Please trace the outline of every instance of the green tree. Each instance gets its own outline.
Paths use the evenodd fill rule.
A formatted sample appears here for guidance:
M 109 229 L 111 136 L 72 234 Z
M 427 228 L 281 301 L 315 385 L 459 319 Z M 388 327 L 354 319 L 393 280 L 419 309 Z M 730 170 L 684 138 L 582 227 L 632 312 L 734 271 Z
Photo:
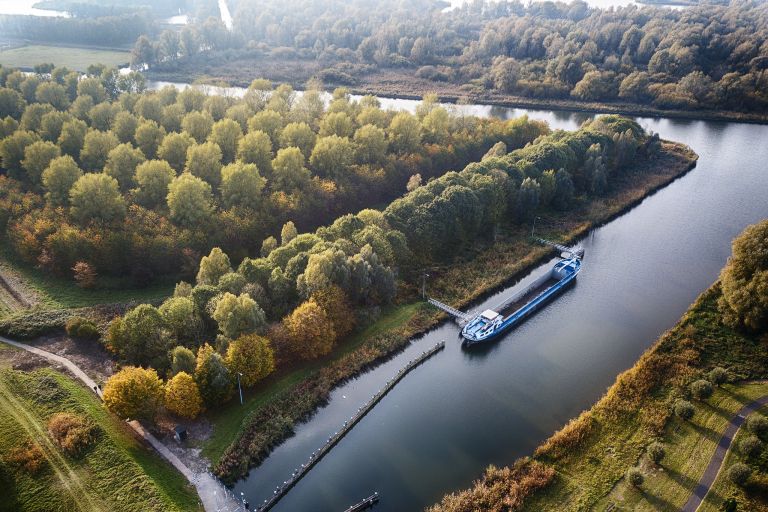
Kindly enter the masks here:
M 96 105 L 90 109 L 88 116 L 91 127 L 100 131 L 106 131 L 110 130 L 112 124 L 115 116 L 120 108 L 119 105 L 115 105 L 105 102 Z
M 521 220 L 529 220 L 533 218 L 540 202 L 541 189 L 540 185 L 533 179 L 528 176 L 521 184 L 517 199 L 515 206 L 516 207 L 517 217 Z
M 222 152 L 218 145 L 212 142 L 205 143 L 190 146 L 187 151 L 185 171 L 203 180 L 213 187 L 218 187 L 221 180 L 222 158 Z
M 230 208 L 237 206 L 256 209 L 261 203 L 261 194 L 265 184 L 265 180 L 260 175 L 256 165 L 237 162 L 225 166 L 222 170 L 221 196 L 225 207 Z
M 165 136 L 165 129 L 159 126 L 157 122 L 149 120 L 145 120 L 140 122 L 136 130 L 134 138 L 138 147 L 147 159 L 153 159 L 157 157 L 157 152 Z
M 107 347 L 122 360 L 132 364 L 147 365 L 157 368 L 166 368 L 168 364 L 168 351 L 171 347 L 171 339 L 167 334 L 167 327 L 165 321 L 157 308 L 148 304 L 142 304 L 131 310 L 122 318 L 117 318 L 113 320 L 108 329 L 106 339 Z
M 732 242 L 732 255 L 720 275 L 722 293 L 719 304 L 725 322 L 734 327 L 741 327 L 754 331 L 764 330 L 768 324 L 768 219 L 748 227 Z
M 388 129 L 388 135 L 392 148 L 399 153 L 412 153 L 419 149 L 421 142 L 421 125 L 417 119 L 412 115 L 402 111 L 393 118 Z
M 292 221 L 287 221 L 283 226 L 281 232 L 281 245 L 285 246 L 294 239 L 295 239 L 298 234 L 296 227 Z
M 564 210 L 569 208 L 573 200 L 575 193 L 575 188 L 570 173 L 561 168 L 555 175 L 555 190 L 553 200 L 554 206 L 559 209 Z
M 356 148 L 356 159 L 358 163 L 377 165 L 383 162 L 388 148 L 388 143 L 384 130 L 372 124 L 367 124 L 358 129 L 354 135 L 354 141 Z
M 167 199 L 171 220 L 182 227 L 195 227 L 209 219 L 213 210 L 213 199 L 210 185 L 204 181 L 188 173 L 184 173 L 180 176 L 175 178 L 170 184 Z
M 197 339 L 201 332 L 202 326 L 200 319 L 195 309 L 194 301 L 189 297 L 170 297 L 159 307 L 159 311 L 165 321 L 166 325 L 178 341 L 187 342 Z
M 169 186 L 176 176 L 175 172 L 167 162 L 163 160 L 149 160 L 140 164 L 136 167 L 135 180 L 138 186 L 136 193 L 136 197 L 140 204 L 149 208 L 154 208 L 165 205 L 167 195 L 168 197 Z
M 235 339 L 244 334 L 252 333 L 265 326 L 265 316 L 263 311 L 255 301 L 246 294 L 236 296 L 230 293 L 224 293 L 224 295 L 217 301 L 213 316 L 218 325 L 220 332 L 230 339 Z
M 334 135 L 340 137 L 352 137 L 354 130 L 354 125 L 352 120 L 345 112 L 337 112 L 327 114 L 320 123 L 319 136 L 322 137 L 326 137 Z
M 26 148 L 39 140 L 39 137 L 33 132 L 19 130 L 0 141 L 0 159 L 2 162 L 2 167 L 7 170 L 16 172 L 20 174 L 23 170 L 22 161 L 24 160 Z
M 138 119 L 129 111 L 122 110 L 115 115 L 112 124 L 112 131 L 118 138 L 121 143 L 133 143 L 135 140 L 135 133 L 139 123 Z
M 189 374 L 194 374 L 196 363 L 196 356 L 190 349 L 184 346 L 177 346 L 170 352 L 171 366 L 171 371 L 174 375 L 180 372 L 185 372 Z
M 205 344 L 198 350 L 196 367 L 195 372 L 195 379 L 197 383 L 205 404 L 209 407 L 219 406 L 227 401 L 231 397 L 233 390 L 233 381 L 232 376 L 226 367 L 220 354 L 216 353 L 209 344 Z
M 169 133 L 164 139 L 158 150 L 158 155 L 160 159 L 167 161 L 174 170 L 178 173 L 182 172 L 185 167 L 188 149 L 194 144 L 194 140 L 188 135 L 184 133 Z
M 237 159 L 245 163 L 255 164 L 260 172 L 266 176 L 270 175 L 272 169 L 271 164 L 272 156 L 272 143 L 267 133 L 260 131 L 251 131 L 242 138 L 238 147 Z
M 66 110 L 70 103 L 66 89 L 62 86 L 54 82 L 45 82 L 37 88 L 35 95 L 37 101 L 41 103 L 46 103 L 51 105 L 58 110 Z
M 41 117 L 40 127 L 38 132 L 42 139 L 51 142 L 56 142 L 61 134 L 62 127 L 65 122 L 73 119 L 71 115 L 65 112 L 52 111 L 45 114 Z
M 242 131 L 240 125 L 236 122 L 230 119 L 223 119 L 214 123 L 209 136 L 208 141 L 217 144 L 221 150 L 222 154 L 222 162 L 226 164 L 233 162 L 235 159 L 239 142 L 242 137 Z
M 46 196 L 47 201 L 53 206 L 67 206 L 69 203 L 69 193 L 73 186 L 83 174 L 81 170 L 71 156 L 67 155 L 52 160 L 42 175 L 42 182 L 47 191 Z
M 279 113 L 272 110 L 263 110 L 265 111 L 258 112 L 248 120 L 248 128 L 250 132 L 261 131 L 268 134 L 272 143 L 273 148 L 278 146 L 280 139 L 280 135 L 284 125 L 283 117 Z
M 4 117 L 9 116 L 15 119 L 19 119 L 23 113 L 26 103 L 20 92 L 4 87 L 0 89 L 0 117 Z
M 50 142 L 38 141 L 31 144 L 24 149 L 24 158 L 22 165 L 26 172 L 29 180 L 33 184 L 38 185 L 42 183 L 42 172 L 49 166 L 51 161 L 61 155 L 58 147 Z
M 330 178 L 337 182 L 343 182 L 349 180 L 350 168 L 354 160 L 354 145 L 350 142 L 348 138 L 343 138 L 332 134 L 331 136 L 319 138 L 312 151 L 310 158 L 310 164 L 319 176 Z
M 61 150 L 62 154 L 69 155 L 75 158 L 79 158 L 83 147 L 87 129 L 86 123 L 80 120 L 66 121 L 62 126 L 60 135 L 58 139 L 57 143 Z
M 231 373 L 241 375 L 241 386 L 246 387 L 251 387 L 273 372 L 275 368 L 274 354 L 268 339 L 254 334 L 250 334 L 241 336 L 229 344 L 226 356 L 226 364 Z
M 120 193 L 117 180 L 104 174 L 87 173 L 79 178 L 72 187 L 69 194 L 70 198 L 70 214 L 79 222 L 85 224 L 92 221 L 105 222 L 121 219 L 125 216 L 126 210 L 125 201 Z
M 121 191 L 126 192 L 135 186 L 135 176 L 137 167 L 146 160 L 139 149 L 135 148 L 130 143 L 122 143 L 109 152 L 106 163 L 104 167 L 104 172 L 118 181 Z
M 182 118 L 181 124 L 182 130 L 191 136 L 199 144 L 204 143 L 210 135 L 214 122 L 214 120 L 208 112 L 191 111 Z
M 103 170 L 108 158 L 109 152 L 120 144 L 116 136 L 110 132 L 103 132 L 96 130 L 89 130 L 86 134 L 84 140 L 83 147 L 80 153 L 80 160 L 84 169 L 95 172 L 99 172 Z
M 308 159 L 314 146 L 316 137 L 310 126 L 305 123 L 290 123 L 282 129 L 280 136 L 280 148 L 296 147 L 300 149 L 304 157 Z
M 293 147 L 280 149 L 277 153 L 276 157 L 272 162 L 272 178 L 271 176 L 272 187 L 277 190 L 290 191 L 306 187 L 310 180 L 311 174 L 309 170 L 304 166 L 305 160 L 303 155 L 299 148 Z
M 88 96 L 92 99 L 94 104 L 97 104 L 103 102 L 107 99 L 107 92 L 99 78 L 95 77 L 84 77 L 78 82 L 77 89 L 77 96 Z
M 104 388 L 103 399 L 107 409 L 123 419 L 134 419 L 153 420 L 163 400 L 163 385 L 155 370 L 134 367 L 130 366 L 122 369 L 107 380 Z
M 219 248 L 215 246 L 208 256 L 204 256 L 201 260 L 199 270 L 196 279 L 197 285 L 208 285 L 217 286 L 221 277 L 226 274 L 232 272 L 232 267 L 228 255 Z

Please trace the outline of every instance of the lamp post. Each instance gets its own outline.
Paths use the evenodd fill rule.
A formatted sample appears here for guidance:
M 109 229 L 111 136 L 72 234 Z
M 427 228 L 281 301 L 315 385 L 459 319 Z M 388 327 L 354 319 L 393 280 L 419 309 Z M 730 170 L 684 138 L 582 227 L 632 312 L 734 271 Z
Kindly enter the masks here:
M 426 278 L 430 276 L 429 275 L 428 273 L 424 272 L 422 276 L 422 296 L 423 300 L 426 300 Z
M 243 397 L 241 385 L 240 380 L 241 375 L 242 377 L 242 373 L 238 372 L 237 374 L 238 384 L 239 393 L 241 405 L 243 405 Z
M 534 233 L 536 221 L 541 219 L 541 217 L 537 216 L 535 216 L 533 221 L 531 233 L 531 238 L 535 237 L 534 236 Z

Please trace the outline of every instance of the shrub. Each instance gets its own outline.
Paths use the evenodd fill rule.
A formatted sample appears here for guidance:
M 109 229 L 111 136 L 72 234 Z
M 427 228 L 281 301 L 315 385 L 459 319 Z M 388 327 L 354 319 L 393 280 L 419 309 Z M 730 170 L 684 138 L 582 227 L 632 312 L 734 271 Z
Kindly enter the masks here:
M 759 438 L 753 435 L 750 435 L 740 440 L 739 445 L 739 451 L 745 456 L 749 457 L 757 455 L 761 451 L 762 447 L 762 443 Z
M 742 463 L 736 463 L 727 470 L 727 475 L 730 480 L 737 485 L 742 486 L 746 483 L 749 478 L 751 474 L 751 469 L 746 464 Z
M 80 456 L 95 440 L 96 434 L 96 430 L 92 424 L 85 419 L 72 413 L 61 412 L 53 415 L 48 422 L 48 433 L 59 447 L 65 452 L 72 456 Z
M 652 461 L 656 464 L 659 464 L 665 455 L 665 450 L 663 444 L 658 442 L 652 442 L 648 447 L 647 452 L 650 459 Z
M 690 391 L 694 397 L 700 400 L 705 400 L 711 396 L 713 392 L 712 384 L 708 380 L 701 379 L 694 382 L 690 385 Z
M 685 400 L 680 399 L 675 402 L 674 407 L 674 411 L 677 416 L 685 420 L 689 420 L 693 417 L 695 410 L 694 406 L 689 402 Z
M 746 421 L 747 428 L 758 437 L 763 438 L 768 434 L 768 420 L 763 415 L 756 413 L 749 415 Z
M 13 449 L 5 458 L 6 461 L 9 465 L 20 468 L 33 475 L 38 473 L 44 466 L 46 462 L 45 455 L 39 446 L 31 441 L 27 441 L 22 445 Z
M 715 367 L 709 372 L 708 377 L 709 381 L 716 385 L 722 384 L 728 380 L 729 375 L 727 370 L 721 367 Z
M 637 468 L 630 468 L 627 472 L 626 476 L 631 485 L 635 487 L 639 487 L 643 484 L 644 476 L 641 471 Z
M 124 419 L 153 419 L 163 398 L 163 384 L 154 369 L 146 369 L 134 367 L 126 367 L 111 377 L 105 385 L 103 397 L 106 407 L 118 416 Z
M 65 329 L 68 335 L 74 338 L 86 340 L 94 340 L 100 337 L 99 331 L 95 323 L 83 317 L 77 316 L 71 318 L 66 322 Z

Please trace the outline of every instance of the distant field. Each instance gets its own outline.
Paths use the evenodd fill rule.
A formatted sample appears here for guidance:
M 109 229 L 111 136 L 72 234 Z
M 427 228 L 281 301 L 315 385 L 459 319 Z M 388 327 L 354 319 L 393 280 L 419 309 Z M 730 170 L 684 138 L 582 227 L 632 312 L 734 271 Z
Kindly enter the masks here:
M 74 48 L 38 45 L 31 45 L 0 51 L 0 64 L 7 67 L 29 68 L 42 63 L 52 63 L 57 66 L 64 66 L 70 69 L 81 71 L 85 71 L 90 64 L 100 63 L 109 66 L 120 66 L 128 64 L 130 60 L 130 53 L 126 51 L 120 51 L 80 48 Z

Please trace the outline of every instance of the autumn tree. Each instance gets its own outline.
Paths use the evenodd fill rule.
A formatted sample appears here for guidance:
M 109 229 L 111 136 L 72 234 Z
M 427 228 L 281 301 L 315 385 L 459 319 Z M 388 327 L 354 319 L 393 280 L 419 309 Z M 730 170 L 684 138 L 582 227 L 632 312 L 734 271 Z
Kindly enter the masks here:
M 320 176 L 330 178 L 337 182 L 349 180 L 349 169 L 354 160 L 354 147 L 347 137 L 343 138 L 336 135 L 326 136 L 318 139 L 311 153 L 310 160 L 310 165 Z
M 65 206 L 69 204 L 69 193 L 75 183 L 82 176 L 82 172 L 70 155 L 66 155 L 52 160 L 47 168 L 43 171 L 42 178 L 43 185 L 47 191 L 46 198 L 51 205 L 55 206 Z
M 69 194 L 70 198 L 70 212 L 73 218 L 84 224 L 91 221 L 104 222 L 110 222 L 124 217 L 126 210 L 125 201 L 120 193 L 117 180 L 105 174 L 87 173 L 79 178 L 72 187 Z
M 60 150 L 56 145 L 46 141 L 38 141 L 31 144 L 24 149 L 24 158 L 21 164 L 27 174 L 29 181 L 33 184 L 38 185 L 42 183 L 42 172 L 49 166 L 51 161 L 60 156 Z
M 252 131 L 245 135 L 241 140 L 238 147 L 237 159 L 245 163 L 255 164 L 258 169 L 263 175 L 268 176 L 271 172 L 272 148 L 272 144 L 268 134 L 262 131 Z
M 204 181 L 188 173 L 184 173 L 180 176 L 175 178 L 170 184 L 167 199 L 171 219 L 177 224 L 187 228 L 198 226 L 209 218 L 213 210 L 211 186 Z
M 77 119 L 63 123 L 57 144 L 61 150 L 62 154 L 69 155 L 75 158 L 80 158 L 80 154 L 83 147 L 87 129 L 86 123 Z
M 165 129 L 156 122 L 148 119 L 139 123 L 134 136 L 137 147 L 140 149 L 147 159 L 153 159 L 157 158 L 157 152 L 166 134 Z
M 392 120 L 388 129 L 388 135 L 392 148 L 396 151 L 402 153 L 408 153 L 416 151 L 419 147 L 421 142 L 421 125 L 415 117 L 407 113 L 403 112 L 396 115 Z
M 311 178 L 311 173 L 305 166 L 305 159 L 299 148 L 293 147 L 280 149 L 272 163 L 272 172 L 271 181 L 277 189 L 289 192 L 298 189 L 303 189 L 309 182 Z
M 80 153 L 80 160 L 85 170 L 97 172 L 102 171 L 107 161 L 109 153 L 120 143 L 117 138 L 112 132 L 103 132 L 96 130 L 89 130 L 85 135 L 82 149 Z
M 356 158 L 358 162 L 372 164 L 376 165 L 382 163 L 386 155 L 388 147 L 388 143 L 384 130 L 372 124 L 366 124 L 357 130 L 354 135 L 354 142 L 356 146 Z
M 23 171 L 22 161 L 24 160 L 26 148 L 39 140 L 38 134 L 29 131 L 19 130 L 0 141 L 0 159 L 3 168 L 9 171 L 15 171 L 19 173 Z
M 207 141 L 217 144 L 221 150 L 222 156 L 222 162 L 226 164 L 230 163 L 234 161 L 237 153 L 237 147 L 239 142 L 242 137 L 242 130 L 239 124 L 233 120 L 229 119 L 223 119 L 214 123 Z
M 190 112 L 184 116 L 181 122 L 181 126 L 183 131 L 188 134 L 199 144 L 204 143 L 208 138 L 211 132 L 214 122 L 214 120 L 208 112 L 203 112 L 195 110 Z
M 221 180 L 222 158 L 222 152 L 219 146 L 212 142 L 207 142 L 202 144 L 193 145 L 188 148 L 186 158 L 185 171 L 205 181 L 213 187 L 218 187 Z
M 198 416 L 202 409 L 202 398 L 197 384 L 192 376 L 184 371 L 181 371 L 173 376 L 166 385 L 165 390 L 164 401 L 166 409 L 172 413 L 187 419 L 193 419 Z
M 130 143 L 134 142 L 135 133 L 139 123 L 138 119 L 131 112 L 123 110 L 117 113 L 114 118 L 112 124 L 112 131 L 121 143 Z
M 238 338 L 229 344 L 226 356 L 226 363 L 228 368 L 233 375 L 241 374 L 241 384 L 245 387 L 251 387 L 274 371 L 275 366 L 273 350 L 268 339 L 254 334 L 246 334 Z
M 309 157 L 315 144 L 316 135 L 308 124 L 303 123 L 290 123 L 284 127 L 280 133 L 280 148 L 287 148 L 294 147 L 299 148 L 305 159 Z
M 167 161 L 174 170 L 178 173 L 184 170 L 186 162 L 188 149 L 194 144 L 194 140 L 190 136 L 185 133 L 169 133 L 163 140 L 158 150 L 158 157 L 163 160 Z
M 124 368 L 108 379 L 104 387 L 103 400 L 107 408 L 116 415 L 124 419 L 132 419 L 153 420 L 163 400 L 163 384 L 155 370 L 129 366 Z
M 310 299 L 299 306 L 288 316 L 283 319 L 283 326 L 286 331 L 290 350 L 299 357 L 303 359 L 314 359 L 330 352 L 336 340 L 336 333 L 332 323 L 325 311 L 315 301 Z

